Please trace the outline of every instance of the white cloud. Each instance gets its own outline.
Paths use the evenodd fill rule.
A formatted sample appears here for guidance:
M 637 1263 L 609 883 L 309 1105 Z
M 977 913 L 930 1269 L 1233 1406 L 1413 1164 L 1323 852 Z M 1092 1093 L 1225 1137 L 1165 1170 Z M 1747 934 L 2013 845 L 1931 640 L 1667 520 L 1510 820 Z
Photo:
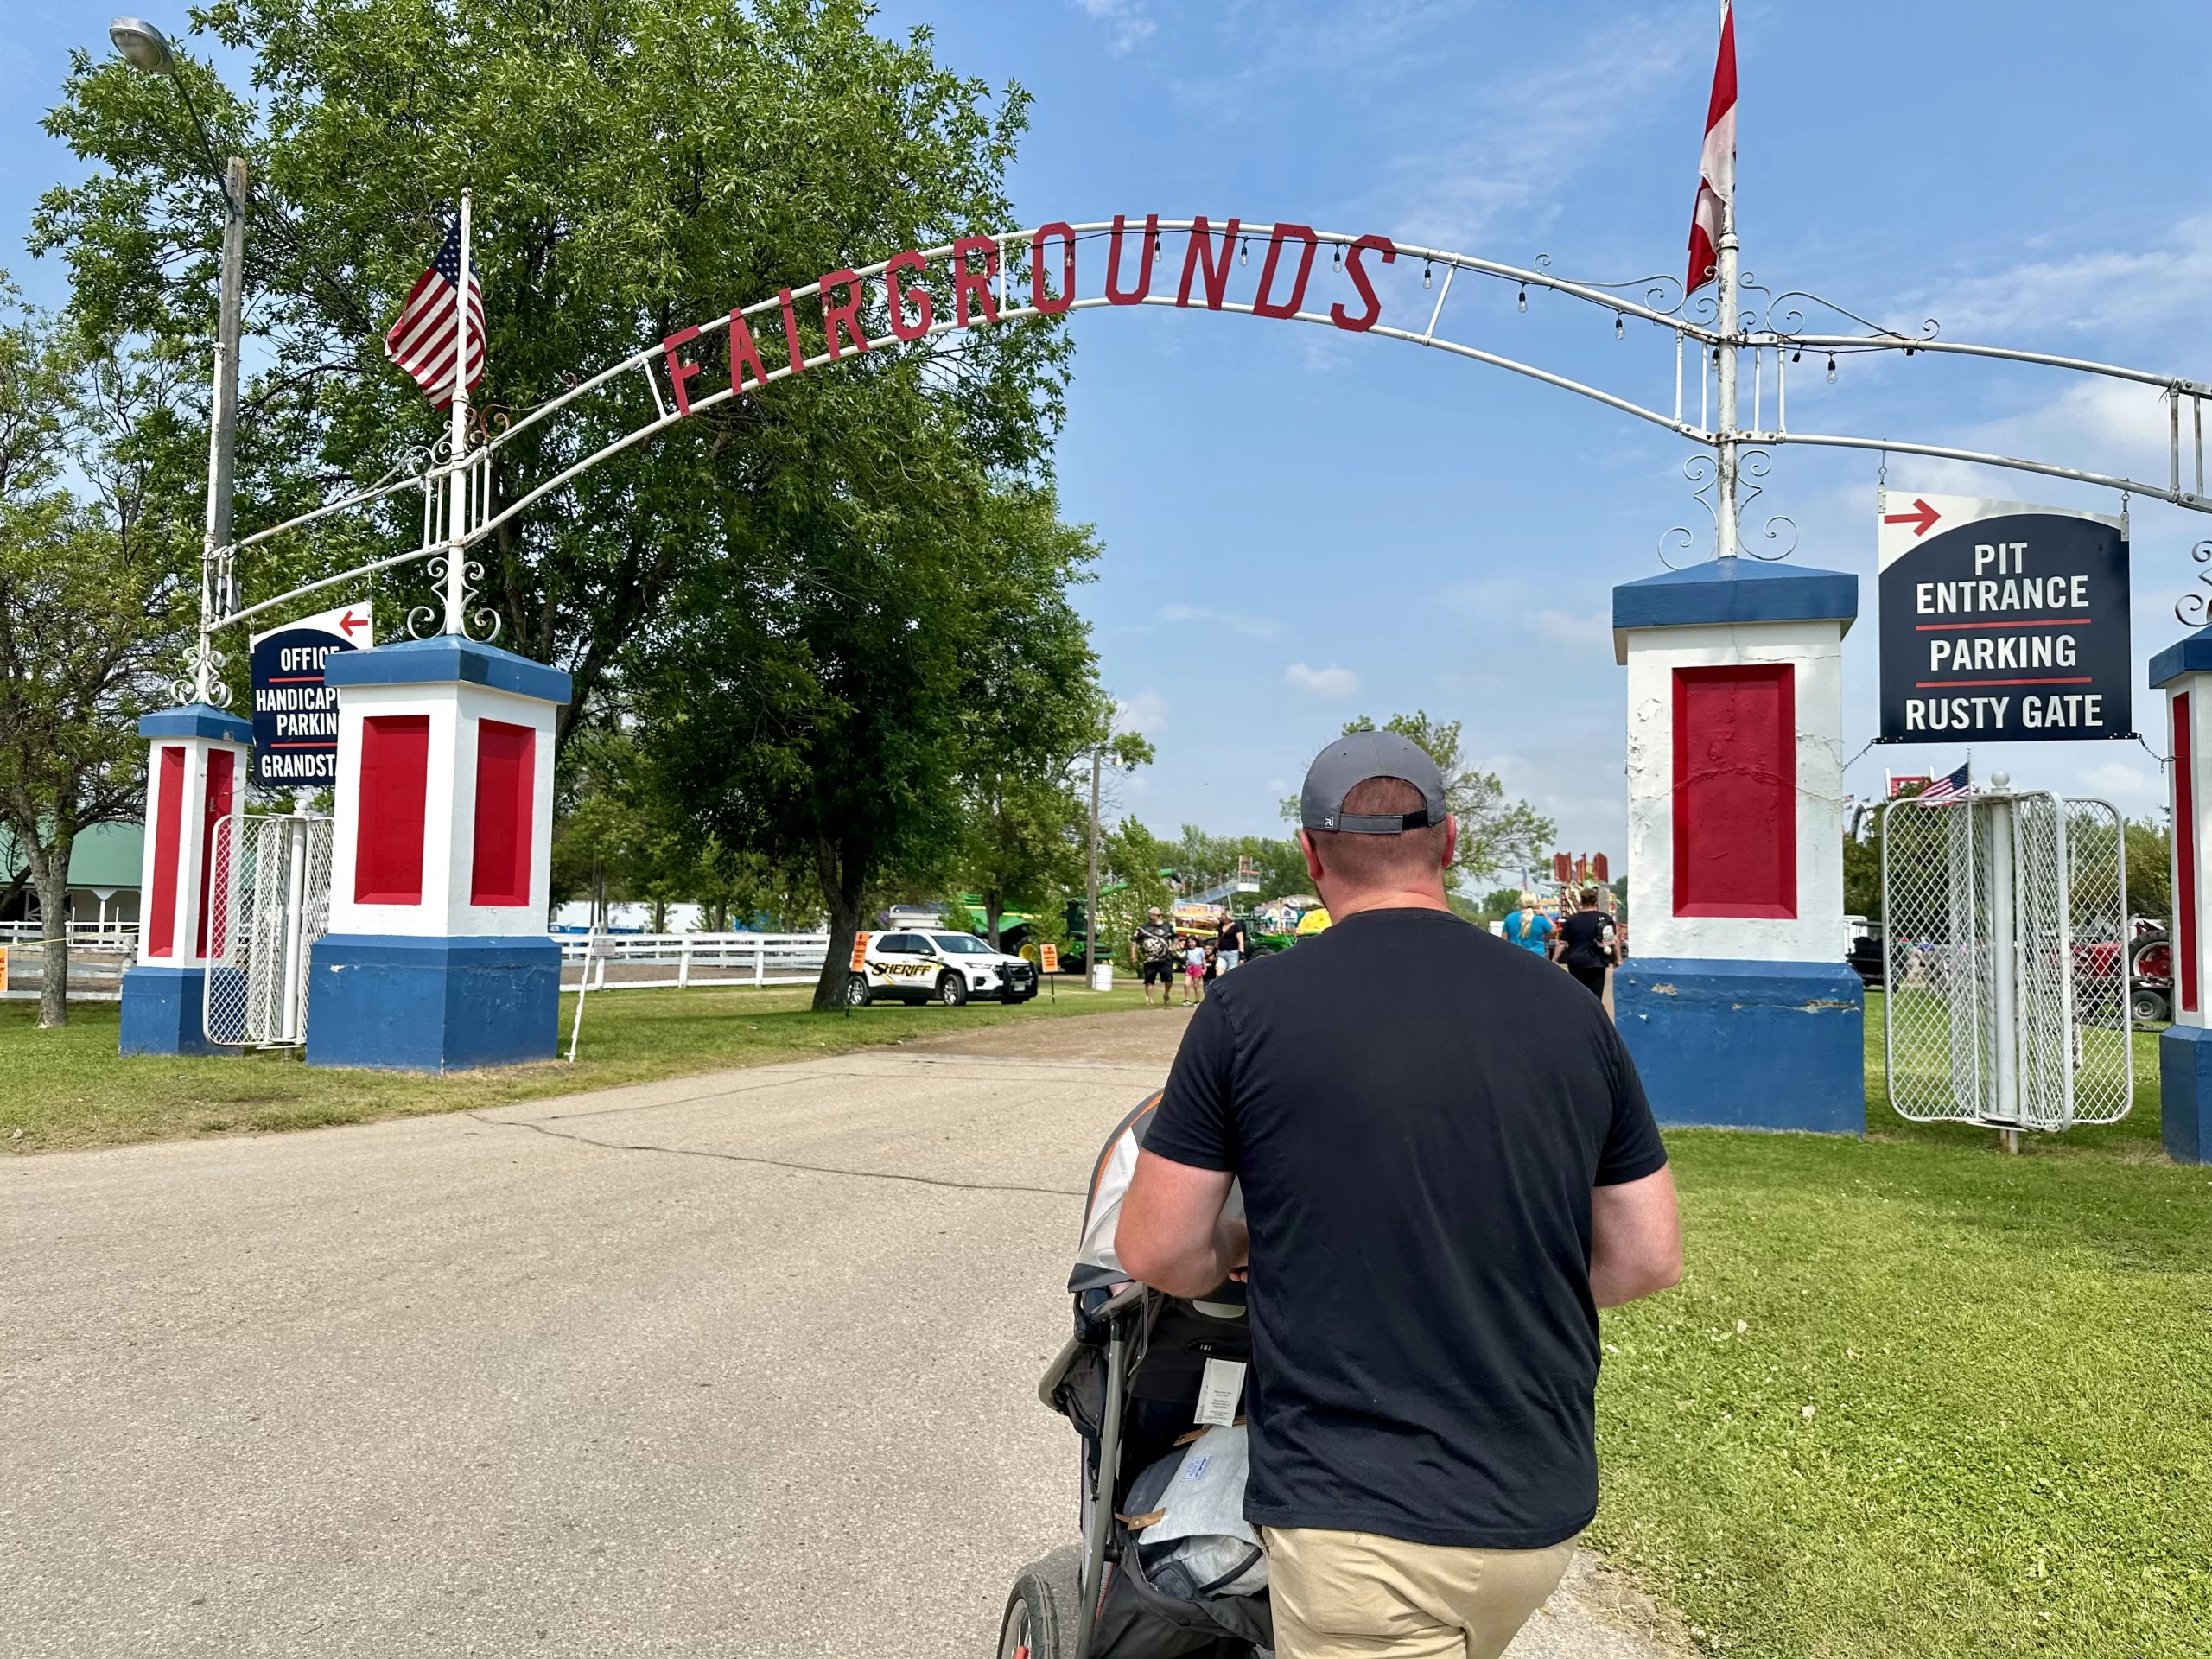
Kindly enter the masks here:
M 2212 215 L 2198 215 L 2177 224 L 2164 246 L 2147 251 L 2095 250 L 2061 260 L 2024 263 L 1923 295 L 1913 310 L 1930 313 L 1941 321 L 1945 337 L 2012 344 L 2023 334 L 2058 331 L 2136 330 L 2182 321 L 2201 329 L 2208 300 L 2212 300 Z
M 1486 88 L 1461 132 L 1445 132 L 1390 163 L 1396 180 L 1373 206 L 1409 239 L 1445 246 L 1469 247 L 1503 219 L 1531 229 L 1549 222 L 1560 208 L 1562 187 L 1584 168 L 1616 146 L 1617 135 L 1655 111 L 1662 96 L 1677 100 L 1692 32 L 1680 29 L 1678 17 L 1612 18 L 1590 37 L 1550 54 L 1551 66 L 1523 70 Z M 1427 111 L 1421 125 L 1431 135 L 1435 111 Z
M 1156 31 L 1156 22 L 1147 14 L 1142 0 L 1074 0 L 1079 10 L 1107 29 L 1110 51 L 1116 54 L 1124 54 L 1149 37 Z
M 1209 623 L 1219 625 L 1251 638 L 1274 639 L 1280 636 L 1281 625 L 1273 618 L 1251 618 L 1225 613 L 1208 607 L 1181 603 L 1173 603 L 1162 607 L 1159 613 L 1163 621 L 1170 623 Z
M 1553 609 L 1540 611 L 1536 619 L 1539 629 L 1548 639 L 1562 643 L 1579 644 L 1601 640 L 1610 642 L 1611 636 L 1611 625 L 1608 616 L 1596 613 L 1568 613 Z
M 1294 687 L 1323 698 L 1339 699 L 1356 694 L 1360 682 L 1353 671 L 1334 664 L 1316 669 L 1301 661 L 1290 664 L 1284 671 L 1287 682 Z
M 1152 734 L 1166 729 L 1169 722 L 1169 704 L 1162 695 L 1153 690 L 1145 690 L 1125 700 L 1116 700 L 1114 725 L 1117 732 L 1136 732 Z

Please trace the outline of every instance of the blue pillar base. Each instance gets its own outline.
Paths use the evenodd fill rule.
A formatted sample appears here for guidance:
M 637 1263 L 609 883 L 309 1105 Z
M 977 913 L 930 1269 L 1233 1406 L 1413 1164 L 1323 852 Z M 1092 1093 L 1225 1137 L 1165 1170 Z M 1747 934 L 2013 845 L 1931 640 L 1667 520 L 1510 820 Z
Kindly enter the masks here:
M 2159 1065 L 2162 1142 L 2168 1156 L 2179 1164 L 2212 1163 L 2212 1029 L 2176 1024 L 2160 1035 Z
M 238 1054 L 240 1051 L 208 1043 L 203 1024 L 204 969 L 141 965 L 125 969 L 121 984 L 119 1053 L 125 1056 L 213 1056 Z
M 558 1052 L 560 950 L 549 938 L 539 936 L 432 938 L 333 934 L 316 941 L 310 955 L 306 1058 L 309 1065 L 356 1067 L 436 1073 L 553 1059 Z
M 1863 986 L 1853 970 L 1840 963 L 1636 958 L 1616 969 L 1613 988 L 1618 1026 L 1661 1125 L 1803 1131 L 1864 1136 L 1866 1122 Z

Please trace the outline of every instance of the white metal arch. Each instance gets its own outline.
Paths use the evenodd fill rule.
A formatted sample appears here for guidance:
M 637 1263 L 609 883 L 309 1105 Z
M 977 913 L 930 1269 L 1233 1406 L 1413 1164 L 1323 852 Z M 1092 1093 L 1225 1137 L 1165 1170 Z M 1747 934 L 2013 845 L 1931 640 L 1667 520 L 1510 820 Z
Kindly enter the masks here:
M 1786 444 L 1894 452 L 1978 464 L 2078 481 L 2212 513 L 2204 486 L 2202 416 L 2212 383 L 2044 353 L 1938 340 L 1932 321 L 1917 335 L 1882 327 L 1802 291 L 1770 298 L 1760 311 L 1739 310 L 1733 226 L 1724 233 L 1718 292 L 1690 301 L 1671 276 L 1606 285 L 1556 276 L 1542 258 L 1529 269 L 1451 251 L 1364 238 L 1372 257 L 1418 261 L 1443 277 L 1424 327 L 1373 322 L 1352 330 L 1481 363 L 1581 397 L 1713 451 L 1717 461 L 1716 550 L 1727 557 L 1738 550 L 1738 459 Z M 447 443 L 408 457 L 375 484 L 217 550 L 209 583 L 223 593 L 234 553 L 412 491 L 422 495 L 422 544 L 211 618 L 201 638 L 261 615 L 303 595 L 418 560 L 446 561 L 446 632 L 464 632 L 473 578 L 466 551 L 600 463 L 699 412 L 856 353 L 850 346 L 777 366 L 739 391 L 728 385 L 686 399 L 668 379 L 679 346 L 654 342 L 530 411 L 454 461 Z M 1893 437 L 1792 430 L 1787 423 L 1788 360 L 1806 349 L 1826 354 L 1885 351 L 1983 358 L 2155 388 L 2170 404 L 2170 467 L 2164 485 L 2070 467 L 2056 460 L 2011 456 Z M 1452 336 L 1445 325 L 1455 280 L 1465 275 L 1554 292 L 1611 313 L 1672 331 L 1676 346 L 1671 409 L 1657 408 Z M 960 249 L 963 260 L 987 254 L 996 310 L 981 327 L 1123 304 L 1185 306 L 1170 292 L 1116 299 L 1097 292 L 1043 312 L 1034 302 L 1014 304 L 1017 266 L 1030 271 L 1044 238 L 1136 239 L 1150 286 L 1148 240 L 1224 235 L 1242 242 L 1312 239 L 1344 257 L 1363 242 L 1357 234 L 1296 226 L 1150 218 L 1133 226 L 1123 219 L 998 233 L 918 251 L 919 258 L 940 274 Z M 497 511 L 488 512 L 490 467 L 500 450 L 532 429 L 608 398 L 634 374 L 644 378 L 654 413 Z M 823 294 L 818 282 L 741 308 L 671 339 L 689 346 L 728 330 L 731 315 L 750 320 Z M 1817 334 L 1803 327 L 1808 306 L 1862 323 L 1861 333 Z M 1739 419 L 1739 353 L 1751 353 L 1751 420 Z M 1690 419 L 1686 399 L 1686 353 L 1696 346 L 1698 417 Z M 1210 302 L 1194 295 L 1186 308 L 1260 315 L 1252 302 Z M 1281 320 L 1344 329 L 1327 312 L 1300 308 Z M 880 282 L 894 261 L 887 258 L 849 273 L 861 284 Z M 935 316 L 920 339 L 943 337 L 969 324 Z M 886 327 L 864 349 L 912 343 Z M 862 310 L 887 316 L 887 302 Z

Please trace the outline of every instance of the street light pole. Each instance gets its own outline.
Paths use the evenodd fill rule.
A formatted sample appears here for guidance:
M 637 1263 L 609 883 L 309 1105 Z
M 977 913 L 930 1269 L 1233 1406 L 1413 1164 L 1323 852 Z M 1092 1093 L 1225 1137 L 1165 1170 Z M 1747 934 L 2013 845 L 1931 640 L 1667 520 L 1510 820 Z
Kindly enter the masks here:
M 1084 895 L 1084 974 L 1094 985 L 1100 982 L 1096 969 L 1099 963 L 1099 752 L 1090 749 L 1090 886 Z
M 229 157 L 219 179 L 226 205 L 220 256 L 220 283 L 210 410 L 210 446 L 200 593 L 200 624 L 193 660 L 193 702 L 213 704 L 228 694 L 217 682 L 213 631 L 235 607 L 232 540 L 238 378 L 241 329 L 244 241 L 249 190 L 247 162 L 236 156 Z M 169 75 L 190 115 L 208 164 L 214 163 L 213 147 L 176 64 L 174 51 L 160 29 L 139 18 L 123 16 L 111 22 L 110 36 L 119 55 L 141 73 Z
M 239 348 L 241 328 L 244 238 L 247 207 L 248 166 L 245 158 L 229 157 L 223 181 L 226 218 L 221 247 L 220 289 L 211 405 L 210 454 L 200 602 L 200 636 L 194 660 L 194 702 L 209 703 L 216 695 L 212 629 L 233 606 L 232 531 Z

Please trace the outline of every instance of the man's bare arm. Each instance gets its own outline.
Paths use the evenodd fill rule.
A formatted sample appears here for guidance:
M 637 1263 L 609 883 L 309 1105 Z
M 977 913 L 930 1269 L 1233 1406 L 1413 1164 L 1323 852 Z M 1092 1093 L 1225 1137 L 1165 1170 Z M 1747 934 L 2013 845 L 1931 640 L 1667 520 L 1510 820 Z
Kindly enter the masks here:
M 1600 1308 L 1621 1305 L 1679 1283 L 1682 1274 L 1682 1244 L 1675 1193 L 1670 1169 L 1664 1168 L 1634 1182 L 1595 1187 L 1592 1197 L 1592 1242 L 1590 1281 L 1594 1300 Z
M 1245 1222 L 1222 1215 L 1233 1179 L 1230 1172 L 1206 1170 L 1182 1165 L 1141 1150 L 1118 1221 L 1115 1248 L 1123 1268 L 1137 1279 L 1172 1295 L 1193 1298 L 1213 1289 L 1245 1263 L 1249 1243 Z

